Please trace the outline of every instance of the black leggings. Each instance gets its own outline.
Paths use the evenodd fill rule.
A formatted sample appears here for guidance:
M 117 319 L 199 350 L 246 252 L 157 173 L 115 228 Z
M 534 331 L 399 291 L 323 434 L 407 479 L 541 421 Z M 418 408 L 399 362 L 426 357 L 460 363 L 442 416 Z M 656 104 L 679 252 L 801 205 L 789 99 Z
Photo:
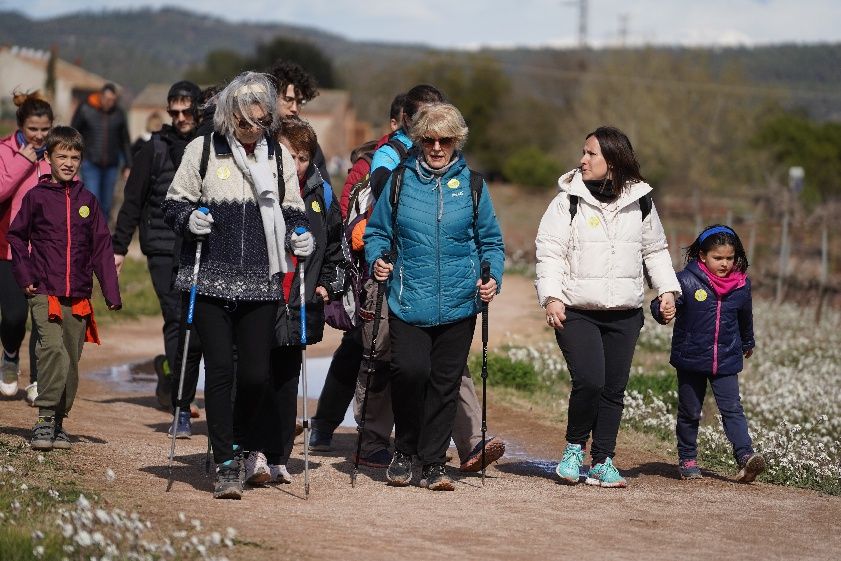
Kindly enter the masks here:
M 362 362 L 364 350 L 361 335 L 361 325 L 344 333 L 340 344 L 333 356 L 318 402 L 316 412 L 312 419 L 312 427 L 317 430 L 331 435 L 341 423 L 354 396 L 360 366 Z
M 5 259 L 0 259 L 0 342 L 5 350 L 11 353 L 19 353 L 20 347 L 26 333 L 26 325 L 29 309 L 23 290 L 19 287 L 12 273 L 12 262 Z M 34 359 L 35 355 L 34 347 L 37 337 L 32 337 L 30 341 L 30 383 L 37 381 L 37 372 Z
M 566 439 L 569 443 L 585 445 L 592 433 L 591 456 L 594 464 L 601 463 L 607 458 L 615 455 L 616 440 L 624 406 L 624 394 L 627 384 L 636 343 L 643 324 L 643 314 L 641 309 L 596 311 L 571 309 L 567 308 L 564 329 L 556 331 L 556 339 L 568 365 L 572 381 L 572 389 L 570 393 Z
M 274 323 L 278 305 L 276 301 L 226 301 L 210 297 L 200 296 L 196 299 L 194 313 L 194 324 L 201 338 L 205 361 L 205 397 L 209 435 L 213 449 L 214 461 L 218 464 L 233 458 L 233 443 L 242 444 L 238 438 L 252 433 L 263 392 L 269 376 L 270 354 L 274 336 Z M 236 382 L 236 400 L 232 408 L 232 395 L 235 366 L 232 348 L 237 345 Z M 237 434 L 233 434 L 236 416 Z
M 302 348 L 298 346 L 285 346 L 271 349 L 271 372 L 260 408 L 260 414 L 255 432 L 250 437 L 245 446 L 247 450 L 263 451 L 266 455 L 268 463 L 283 465 L 287 464 L 293 448 L 297 410 L 297 398 L 302 359 Z

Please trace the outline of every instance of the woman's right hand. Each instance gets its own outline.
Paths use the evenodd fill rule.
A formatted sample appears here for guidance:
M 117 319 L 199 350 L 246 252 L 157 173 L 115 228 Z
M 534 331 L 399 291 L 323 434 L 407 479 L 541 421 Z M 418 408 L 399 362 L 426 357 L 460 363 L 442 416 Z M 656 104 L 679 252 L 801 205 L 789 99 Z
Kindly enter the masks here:
M 380 258 L 375 261 L 373 269 L 373 273 L 374 279 L 380 282 L 387 280 L 392 271 L 394 267 L 392 263 L 387 262 L 381 258 Z
M 547 324 L 557 330 L 559 329 L 563 329 L 563 323 L 566 319 L 564 303 L 559 300 L 551 300 L 546 306 L 546 318 Z

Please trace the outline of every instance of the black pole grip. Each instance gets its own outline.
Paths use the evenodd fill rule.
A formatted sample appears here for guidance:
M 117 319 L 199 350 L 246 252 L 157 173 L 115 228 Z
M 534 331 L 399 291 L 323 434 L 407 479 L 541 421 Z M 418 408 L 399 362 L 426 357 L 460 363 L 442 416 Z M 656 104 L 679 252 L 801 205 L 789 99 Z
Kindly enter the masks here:
M 488 283 L 490 279 L 490 265 L 488 261 L 481 261 L 481 276 L 482 284 Z

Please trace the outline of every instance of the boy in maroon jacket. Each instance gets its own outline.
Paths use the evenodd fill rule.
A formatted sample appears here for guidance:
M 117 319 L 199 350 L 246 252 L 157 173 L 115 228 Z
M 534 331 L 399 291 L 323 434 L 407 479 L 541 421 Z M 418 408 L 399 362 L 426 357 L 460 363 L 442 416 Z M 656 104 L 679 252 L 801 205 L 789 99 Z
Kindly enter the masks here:
M 39 410 L 30 445 L 37 450 L 70 449 L 70 440 L 62 425 L 73 404 L 78 385 L 78 366 L 84 341 L 99 343 L 91 302 L 92 273 L 96 274 L 109 309 L 118 310 L 121 303 L 110 235 L 105 218 L 95 197 L 75 177 L 81 164 L 83 148 L 82 136 L 73 128 L 60 126 L 51 130 L 46 139 L 46 149 L 52 175 L 41 177 L 38 185 L 27 193 L 7 235 L 12 251 L 12 266 L 15 279 L 27 296 L 33 320 L 37 327 L 36 356 L 39 367 L 39 393 L 34 404 Z

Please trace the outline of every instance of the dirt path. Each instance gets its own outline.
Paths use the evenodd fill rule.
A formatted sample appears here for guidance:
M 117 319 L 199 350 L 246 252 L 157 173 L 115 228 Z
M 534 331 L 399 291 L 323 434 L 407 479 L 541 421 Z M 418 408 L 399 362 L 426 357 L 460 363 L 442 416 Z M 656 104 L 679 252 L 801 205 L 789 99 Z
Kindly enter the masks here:
M 85 376 L 74 412 L 66 427 L 80 439 L 73 450 L 84 485 L 99 489 L 106 500 L 123 508 L 137 510 L 162 527 L 175 521 L 177 511 L 184 511 L 215 528 L 236 527 L 241 538 L 260 546 L 238 546 L 231 558 L 240 559 L 458 559 L 674 559 L 680 557 L 755 559 L 833 559 L 840 549 L 841 498 L 764 484 L 738 485 L 714 474 L 697 484 L 677 481 L 665 444 L 623 430 L 617 462 L 631 481 L 628 490 L 603 490 L 586 486 L 568 487 L 557 484 L 551 473 L 562 445 L 563 429 L 522 406 L 490 405 L 489 414 L 493 431 L 508 440 L 511 454 L 489 471 L 484 489 L 476 476 L 459 478 L 455 493 L 434 493 L 415 487 L 391 488 L 384 485 L 384 471 L 363 468 L 355 489 L 349 486 L 350 457 L 354 436 L 348 430 L 335 436 L 336 452 L 311 458 L 311 497 L 304 502 L 301 474 L 293 485 L 247 491 L 242 501 L 214 501 L 210 496 L 211 480 L 202 474 L 206 439 L 202 436 L 179 442 L 173 491 L 165 494 L 168 414 L 156 409 L 154 398 L 118 392 Z M 161 349 L 158 319 L 109 326 L 102 348 L 86 347 L 82 371 L 149 358 Z M 545 337 L 529 280 L 511 276 L 499 301 L 493 306 L 492 340 L 503 341 L 509 331 Z M 1 401 L 2 431 L 27 437 L 35 412 L 20 401 Z M 311 354 L 329 354 L 339 339 L 334 333 Z M 289 470 L 298 475 L 304 466 L 297 446 Z M 117 479 L 108 485 L 103 474 L 111 467 Z M 202 418 L 193 426 L 196 433 L 204 434 L 206 426 Z

